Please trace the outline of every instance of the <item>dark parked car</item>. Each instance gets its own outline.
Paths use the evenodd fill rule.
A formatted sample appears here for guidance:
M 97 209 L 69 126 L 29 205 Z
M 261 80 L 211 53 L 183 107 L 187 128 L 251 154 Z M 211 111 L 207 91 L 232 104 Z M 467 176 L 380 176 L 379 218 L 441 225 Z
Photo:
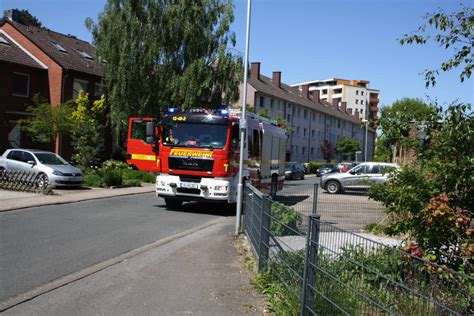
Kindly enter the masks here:
M 287 162 L 285 165 L 285 179 L 304 179 L 304 167 L 302 163 L 296 162 Z
M 324 164 L 320 166 L 316 171 L 317 176 L 321 177 L 322 175 L 333 172 L 337 172 L 336 165 L 332 164 Z

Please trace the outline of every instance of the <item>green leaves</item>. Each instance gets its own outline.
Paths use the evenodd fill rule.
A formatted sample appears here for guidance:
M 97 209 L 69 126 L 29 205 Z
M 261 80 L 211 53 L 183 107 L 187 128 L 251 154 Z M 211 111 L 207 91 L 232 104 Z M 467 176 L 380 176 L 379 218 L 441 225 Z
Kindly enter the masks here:
M 338 140 L 336 147 L 336 152 L 340 154 L 345 158 L 349 158 L 354 159 L 355 156 L 355 152 L 360 150 L 360 144 L 355 139 L 343 137 Z
M 85 23 L 92 32 L 99 57 L 107 62 L 105 81 L 109 91 L 108 98 L 111 104 L 111 114 L 113 125 L 123 132 L 129 115 L 159 117 L 164 109 L 170 106 L 185 107 L 207 105 L 217 106 L 223 103 L 229 103 L 238 100 L 238 86 L 242 79 L 243 70 L 241 57 L 229 52 L 228 48 L 235 45 L 235 35 L 229 31 L 229 27 L 234 18 L 231 0 L 211 0 L 197 1 L 109 0 L 95 25 L 89 18 Z
M 433 86 L 436 84 L 436 78 L 439 74 L 439 70 L 445 71 L 449 71 L 461 66 L 460 81 L 463 82 L 471 76 L 473 58 L 471 53 L 471 49 L 474 44 L 474 29 L 473 25 L 474 17 L 474 9 L 461 5 L 461 10 L 456 13 L 447 14 L 441 10 L 436 13 L 427 14 L 424 19 L 428 21 L 428 25 L 440 32 L 433 37 L 432 35 L 423 35 L 414 33 L 410 34 L 406 34 L 399 41 L 401 45 L 408 44 L 424 44 L 429 40 L 434 40 L 441 47 L 445 49 L 451 48 L 455 54 L 451 58 L 441 64 L 440 69 L 428 69 L 423 72 L 425 79 L 426 87 Z M 426 34 L 426 23 L 418 28 L 417 32 Z

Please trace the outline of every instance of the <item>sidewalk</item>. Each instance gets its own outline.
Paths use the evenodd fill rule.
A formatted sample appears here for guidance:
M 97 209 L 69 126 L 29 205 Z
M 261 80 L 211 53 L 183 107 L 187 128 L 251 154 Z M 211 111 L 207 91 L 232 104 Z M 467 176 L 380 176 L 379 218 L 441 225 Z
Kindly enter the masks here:
M 143 183 L 141 187 L 133 187 L 109 189 L 105 188 L 91 188 L 69 189 L 54 189 L 54 195 L 48 195 L 33 193 L 0 190 L 0 212 L 10 211 L 18 209 L 48 205 L 72 203 L 82 201 L 105 198 L 117 196 L 154 192 L 155 187 L 154 184 L 147 183 Z
M 3 302 L 0 308 L 9 308 L 1 314 L 10 315 L 162 315 L 182 314 L 205 315 L 265 315 L 265 299 L 249 284 L 253 274 L 245 268 L 244 258 L 235 242 L 233 234 L 235 217 L 223 217 L 196 228 L 165 238 L 58 279 L 33 290 Z M 0 212 L 30 207 L 66 203 L 131 194 L 136 194 L 154 191 L 154 185 L 146 183 L 143 187 L 112 189 L 56 190 L 57 195 L 48 196 L 39 194 L 4 191 L 0 190 Z

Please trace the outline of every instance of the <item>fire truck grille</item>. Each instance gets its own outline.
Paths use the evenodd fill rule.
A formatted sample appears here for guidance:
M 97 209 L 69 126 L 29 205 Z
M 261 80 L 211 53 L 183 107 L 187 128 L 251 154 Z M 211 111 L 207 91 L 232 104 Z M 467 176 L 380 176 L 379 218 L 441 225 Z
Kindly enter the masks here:
M 181 170 L 185 170 L 202 171 L 206 172 L 208 171 L 212 171 L 214 162 L 214 159 L 195 158 L 191 157 L 169 157 L 168 163 L 170 169 Z

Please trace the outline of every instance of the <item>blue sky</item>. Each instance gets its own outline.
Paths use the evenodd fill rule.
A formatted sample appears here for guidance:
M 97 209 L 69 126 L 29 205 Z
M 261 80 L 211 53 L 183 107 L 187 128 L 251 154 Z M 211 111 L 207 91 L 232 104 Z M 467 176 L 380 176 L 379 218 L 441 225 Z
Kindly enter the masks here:
M 370 81 L 370 87 L 381 90 L 381 104 L 388 105 L 401 97 L 413 97 L 437 99 L 440 104 L 446 104 L 456 99 L 474 104 L 474 78 L 460 84 L 458 69 L 448 73 L 441 73 L 434 88 L 425 89 L 424 77 L 420 74 L 424 69 L 437 67 L 450 56 L 451 52 L 434 45 L 400 46 L 397 40 L 405 34 L 417 29 L 423 22 L 422 16 L 441 8 L 447 12 L 454 12 L 460 8 L 459 3 L 471 3 L 463 0 L 303 0 L 252 0 L 250 54 L 250 61 L 261 61 L 261 70 L 264 75 L 271 76 L 271 71 L 282 71 L 282 81 L 288 84 L 333 77 L 349 79 L 364 79 Z M 85 18 L 90 17 L 96 21 L 106 1 L 102 0 L 0 0 L 0 9 L 16 8 L 27 9 L 41 21 L 46 27 L 65 34 L 72 34 L 82 39 L 92 41 L 91 35 L 84 25 Z M 245 47 L 246 0 L 235 0 L 235 21 L 231 28 L 237 35 L 237 50 L 244 51 Z

